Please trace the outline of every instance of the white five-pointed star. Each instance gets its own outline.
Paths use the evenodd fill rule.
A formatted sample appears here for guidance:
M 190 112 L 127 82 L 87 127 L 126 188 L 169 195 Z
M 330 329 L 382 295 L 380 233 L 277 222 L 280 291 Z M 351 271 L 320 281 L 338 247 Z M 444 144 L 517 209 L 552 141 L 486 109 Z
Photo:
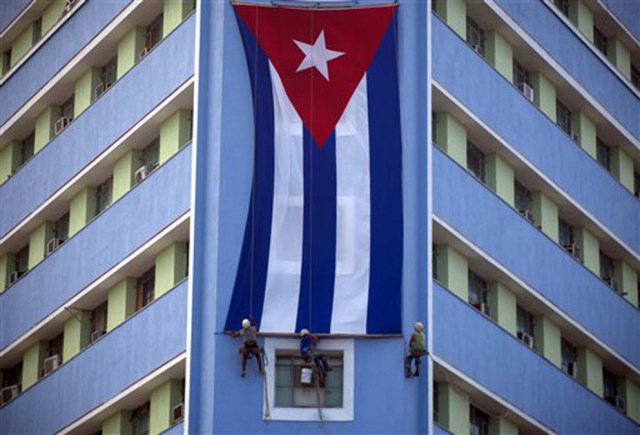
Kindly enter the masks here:
M 313 45 L 312 45 L 295 40 L 293 41 L 304 54 L 305 56 L 295 72 L 299 72 L 310 68 L 315 67 L 328 82 L 329 80 L 328 62 L 337 58 L 345 54 L 344 52 L 334 51 L 326 48 L 324 32 L 323 29 Z

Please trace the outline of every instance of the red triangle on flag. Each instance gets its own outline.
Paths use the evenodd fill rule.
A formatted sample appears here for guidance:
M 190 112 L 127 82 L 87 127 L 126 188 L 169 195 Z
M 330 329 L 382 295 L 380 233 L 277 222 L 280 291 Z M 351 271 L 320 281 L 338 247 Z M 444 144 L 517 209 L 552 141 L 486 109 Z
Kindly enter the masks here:
M 390 23 L 397 5 L 335 9 L 301 8 L 240 4 L 234 4 L 237 14 L 254 36 L 280 76 L 285 90 L 299 116 L 318 146 L 322 146 L 338 122 L 357 86 L 364 75 Z

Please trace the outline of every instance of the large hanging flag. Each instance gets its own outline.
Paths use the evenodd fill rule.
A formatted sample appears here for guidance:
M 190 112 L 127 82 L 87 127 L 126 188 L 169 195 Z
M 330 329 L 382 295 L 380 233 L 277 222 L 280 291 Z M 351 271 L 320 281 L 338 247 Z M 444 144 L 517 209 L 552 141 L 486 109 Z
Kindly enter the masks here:
M 247 60 L 254 104 L 255 150 L 252 192 L 240 260 L 226 324 L 226 330 L 239 329 L 242 318 L 252 318 L 263 332 L 292 333 L 304 328 L 321 333 L 374 334 L 395 334 L 401 332 L 401 286 L 403 247 L 402 192 L 401 175 L 402 157 L 396 51 L 395 5 L 342 8 L 297 8 L 250 4 L 234 4 Z

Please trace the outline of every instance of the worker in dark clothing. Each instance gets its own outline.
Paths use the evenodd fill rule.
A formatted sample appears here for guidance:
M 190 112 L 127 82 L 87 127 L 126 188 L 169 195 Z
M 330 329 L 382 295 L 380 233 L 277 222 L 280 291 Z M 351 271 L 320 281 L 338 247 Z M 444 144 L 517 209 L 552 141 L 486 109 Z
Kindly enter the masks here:
M 238 349 L 238 351 L 242 358 L 242 369 L 241 376 L 245 378 L 247 361 L 252 357 L 255 357 L 260 374 L 264 374 L 264 370 L 262 366 L 261 353 L 261 348 L 257 342 L 257 328 L 247 319 L 242 320 L 242 330 L 231 332 L 231 335 L 237 337 L 242 337 L 243 343 Z
M 423 324 L 417 321 L 414 327 L 414 331 L 411 336 L 407 353 L 404 360 L 405 372 L 405 377 L 408 378 L 412 376 L 411 365 L 413 360 L 415 366 L 415 370 L 412 375 L 418 378 L 419 374 L 420 358 L 426 354 L 425 339 L 423 332 Z
M 315 366 L 322 370 L 325 373 L 332 370 L 329 366 L 325 356 L 322 354 L 317 352 L 317 344 L 318 338 L 310 333 L 309 329 L 302 329 L 300 333 L 301 338 L 300 345 L 300 353 L 302 358 L 307 362 L 313 362 Z

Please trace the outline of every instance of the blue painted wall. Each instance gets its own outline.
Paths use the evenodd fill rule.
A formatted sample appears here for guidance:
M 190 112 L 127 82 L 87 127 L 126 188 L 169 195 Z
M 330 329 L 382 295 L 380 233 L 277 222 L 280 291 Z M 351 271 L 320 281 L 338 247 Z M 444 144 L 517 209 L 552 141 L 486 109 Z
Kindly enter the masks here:
M 5 82 L 0 90 L 0 99 L 3 103 L 0 107 L 0 124 L 4 123 L 14 113 L 34 94 L 41 88 L 74 56 L 131 1 L 127 0 L 118 0 L 102 1 L 90 0 L 80 7 L 66 23 L 59 29 Z
M 574 143 L 560 128 L 533 105 L 511 84 L 507 81 L 441 21 L 434 17 L 433 24 L 434 52 L 433 75 L 435 80 L 446 88 L 451 94 L 508 142 L 515 149 L 553 181 L 636 252 L 640 252 L 640 225 L 630 225 L 629 218 L 640 215 L 640 202 L 591 157 Z M 637 100 L 628 113 L 638 114 Z M 536 9 L 529 3 L 530 9 Z M 601 88 L 608 87 L 600 83 Z
M 230 299 L 241 246 L 249 199 L 253 154 L 253 130 L 249 80 L 239 33 L 230 4 L 222 2 L 201 2 L 202 38 L 199 75 L 207 80 L 200 81 L 197 136 L 197 172 L 194 215 L 195 235 L 194 239 L 192 345 L 189 432 L 200 433 L 234 431 L 259 433 L 296 432 L 323 432 L 323 426 L 317 423 L 267 422 L 262 421 L 262 380 L 254 375 L 242 380 L 238 375 L 237 341 L 221 335 Z M 418 317 L 426 322 L 427 278 L 427 213 L 426 150 L 428 121 L 427 106 L 428 89 L 426 63 L 427 2 L 401 2 L 399 10 L 399 48 L 404 154 L 405 229 L 406 233 L 403 308 L 403 329 L 408 332 Z M 326 423 L 326 431 L 361 433 L 405 431 L 423 433 L 427 431 L 428 380 L 426 376 L 408 381 L 403 378 L 402 365 L 404 343 L 402 339 L 356 340 L 355 422 Z M 242 418 L 238 418 L 239 407 L 243 408 Z M 206 25 L 216 21 L 216 26 Z
M 114 330 L 64 364 L 58 369 L 34 385 L 0 410 L 0 433 L 7 434 L 28 433 L 33 434 L 54 433 L 103 403 L 165 363 L 185 351 L 186 338 L 187 286 L 186 280 L 138 313 Z
M 168 429 L 165 431 L 161 433 L 164 435 L 180 435 L 184 434 L 184 424 L 185 423 L 181 422 L 172 426 Z
M 0 187 L 0 203 L 6 206 L 0 208 L 0 234 L 4 235 L 122 135 L 130 129 L 132 125 L 159 104 L 173 91 L 193 75 L 193 52 L 187 48 L 193 46 L 195 18 L 192 16 L 159 45 L 72 123 L 37 154 L 21 169 Z M 173 60 L 180 59 L 180 63 Z
M 580 324 L 626 358 L 636 366 L 640 365 L 640 344 L 637 333 L 637 327 L 640 323 L 640 311 L 614 292 L 600 279 L 520 215 L 468 172 L 458 165 L 439 149 L 434 148 L 434 214 L 449 224 L 490 256 L 500 263 Z
M 30 0 L 4 0 L 0 2 L 0 33 L 4 31 L 6 28 L 20 13 L 30 2 Z
M 593 433 L 638 434 L 640 427 L 585 387 L 564 373 L 491 321 L 438 284 L 434 282 L 434 354 L 537 420 L 558 433 Z
M 625 26 L 635 37 L 638 40 L 640 40 L 640 3 L 636 1 L 624 0 L 607 0 L 604 4 Z
M 638 122 L 638 98 L 585 44 L 560 18 L 541 2 L 536 2 L 505 0 L 495 1 L 528 33 L 572 76 L 610 113 L 637 139 L 640 139 L 640 122 Z
M 188 146 L 104 212 L 7 290 L 0 295 L 0 348 L 4 348 L 38 321 L 63 305 L 66 301 L 186 212 L 189 208 L 189 193 L 191 154 L 191 146 Z

